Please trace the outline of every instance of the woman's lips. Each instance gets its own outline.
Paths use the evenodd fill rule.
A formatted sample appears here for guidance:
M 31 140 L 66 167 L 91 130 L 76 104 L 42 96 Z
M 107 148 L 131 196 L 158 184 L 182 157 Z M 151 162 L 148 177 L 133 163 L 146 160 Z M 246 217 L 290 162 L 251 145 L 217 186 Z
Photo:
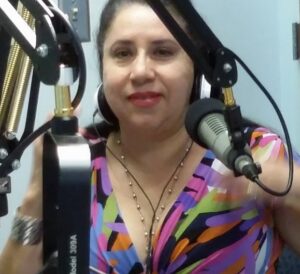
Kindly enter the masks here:
M 136 92 L 132 94 L 128 97 L 128 100 L 136 106 L 141 107 L 152 107 L 157 104 L 158 104 L 161 99 L 161 94 L 156 92 L 146 91 L 148 92 Z

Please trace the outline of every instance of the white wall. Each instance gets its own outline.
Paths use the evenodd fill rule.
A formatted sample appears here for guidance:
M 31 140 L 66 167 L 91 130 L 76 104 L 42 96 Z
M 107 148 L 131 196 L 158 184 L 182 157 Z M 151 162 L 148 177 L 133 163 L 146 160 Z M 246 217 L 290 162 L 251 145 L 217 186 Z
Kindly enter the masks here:
M 278 16 L 280 24 L 279 27 L 279 50 L 280 54 L 279 59 L 280 78 L 281 76 L 280 89 L 281 95 L 280 99 L 282 112 L 287 116 L 287 123 L 290 130 L 291 137 L 298 151 L 300 152 L 300 140 L 299 136 L 300 130 L 300 124 L 299 120 L 300 114 L 299 106 L 300 100 L 300 60 L 294 61 L 291 57 L 292 39 L 291 22 L 300 22 L 299 18 L 300 14 L 299 0 L 290 0 L 288 1 L 278 1 Z M 289 1 L 290 5 L 285 4 Z
M 300 152 L 300 138 L 296 138 L 300 131 L 300 124 L 297 118 L 300 113 L 299 106 L 300 98 L 300 61 L 292 61 L 291 32 L 291 22 L 299 22 L 299 0 L 284 1 L 280 0 L 253 0 L 249 1 L 231 0 L 195 0 L 194 2 L 204 19 L 217 35 L 224 45 L 232 50 L 243 59 L 270 92 L 280 107 L 287 121 L 293 142 Z M 270 105 L 258 89 L 244 72 L 240 70 L 238 84 L 233 88 L 238 102 L 244 115 L 276 128 L 280 131 L 280 126 Z M 83 126 L 91 122 L 91 117 L 94 109 L 93 102 L 94 92 L 99 81 L 97 60 L 94 40 L 96 27 L 98 22 L 99 13 L 105 1 L 90 0 L 90 6 L 92 42 L 84 44 L 88 73 L 87 87 L 83 101 L 80 122 Z M 22 167 L 12 174 L 12 194 L 8 194 L 9 202 L 9 214 L 0 220 L 0 251 L 8 236 L 13 213 L 21 201 L 30 177 L 32 148 L 30 147 L 25 152 L 21 160 Z M 54 95 L 52 87 L 42 86 L 37 121 L 37 126 L 44 122 L 48 113 L 52 111 L 54 107 L 53 99 Z
M 193 1 L 199 12 L 224 45 L 235 52 L 248 66 L 267 89 L 281 110 L 287 123 L 293 144 L 300 152 L 300 140 L 297 136 L 300 131 L 300 124 L 298 120 L 300 113 L 298 105 L 300 101 L 300 61 L 294 61 L 292 57 L 292 22 L 299 22 L 299 0 L 291 0 L 287 1 L 275 0 L 256 0 L 248 1 L 228 0 L 224 1 L 218 0 L 195 0 Z M 238 103 L 241 107 L 242 113 L 246 116 L 281 132 L 281 126 L 274 111 L 269 102 L 260 90 L 243 70 L 239 69 L 238 81 L 234 88 L 234 93 Z

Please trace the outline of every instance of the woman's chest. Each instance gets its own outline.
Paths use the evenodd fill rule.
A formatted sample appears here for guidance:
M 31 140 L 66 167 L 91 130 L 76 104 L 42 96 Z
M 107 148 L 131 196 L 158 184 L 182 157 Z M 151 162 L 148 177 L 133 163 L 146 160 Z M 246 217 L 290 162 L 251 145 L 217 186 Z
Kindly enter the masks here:
M 108 175 L 104 172 L 96 177 L 97 190 L 94 208 L 98 208 L 95 218 L 99 236 L 99 252 L 106 265 L 122 273 L 129 273 L 132 269 L 137 267 L 137 271 L 131 273 L 143 273 L 143 265 L 147 257 L 147 249 L 151 248 L 151 267 L 154 272 L 162 270 L 168 273 L 172 273 L 174 269 L 178 271 L 200 271 L 203 267 L 217 273 L 227 270 L 230 266 L 225 263 L 232 257 L 231 263 L 243 269 L 247 266 L 256 267 L 256 257 L 260 254 L 260 250 L 264 250 L 264 268 L 269 264 L 272 252 L 267 246 L 273 245 L 276 237 L 271 226 L 268 221 L 256 206 L 255 201 L 244 203 L 231 202 L 227 193 L 208 185 L 203 176 L 195 175 L 189 182 L 170 202 L 168 208 L 161 212 L 159 208 L 157 213 L 160 217 L 157 222 L 148 200 L 139 198 L 142 194 L 136 188 L 133 192 L 125 185 L 120 188 L 114 188 L 106 182 Z M 153 224 L 154 239 L 149 246 L 150 228 Z M 242 260 L 245 264 L 239 265 Z

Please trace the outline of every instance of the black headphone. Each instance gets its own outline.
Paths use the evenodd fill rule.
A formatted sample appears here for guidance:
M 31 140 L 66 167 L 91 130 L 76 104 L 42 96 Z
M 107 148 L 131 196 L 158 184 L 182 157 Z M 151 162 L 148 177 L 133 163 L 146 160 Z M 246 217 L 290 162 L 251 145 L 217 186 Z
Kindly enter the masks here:
M 118 125 L 118 120 L 117 118 L 111 109 L 105 97 L 103 88 L 103 84 L 101 83 L 98 87 L 96 91 L 96 110 L 100 116 L 107 124 L 112 125 Z

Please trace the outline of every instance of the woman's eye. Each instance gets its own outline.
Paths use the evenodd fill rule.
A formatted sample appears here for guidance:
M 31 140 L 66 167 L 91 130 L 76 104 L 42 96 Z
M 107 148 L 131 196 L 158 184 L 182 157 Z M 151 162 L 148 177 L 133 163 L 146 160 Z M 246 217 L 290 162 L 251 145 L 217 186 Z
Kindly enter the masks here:
M 170 57 L 174 55 L 174 51 L 170 49 L 166 48 L 158 48 L 154 50 L 154 54 L 155 56 L 165 58 Z
M 119 49 L 121 50 L 116 50 L 113 54 L 115 58 L 120 59 L 125 59 L 131 57 L 131 55 L 132 55 L 130 50 L 124 49 Z

